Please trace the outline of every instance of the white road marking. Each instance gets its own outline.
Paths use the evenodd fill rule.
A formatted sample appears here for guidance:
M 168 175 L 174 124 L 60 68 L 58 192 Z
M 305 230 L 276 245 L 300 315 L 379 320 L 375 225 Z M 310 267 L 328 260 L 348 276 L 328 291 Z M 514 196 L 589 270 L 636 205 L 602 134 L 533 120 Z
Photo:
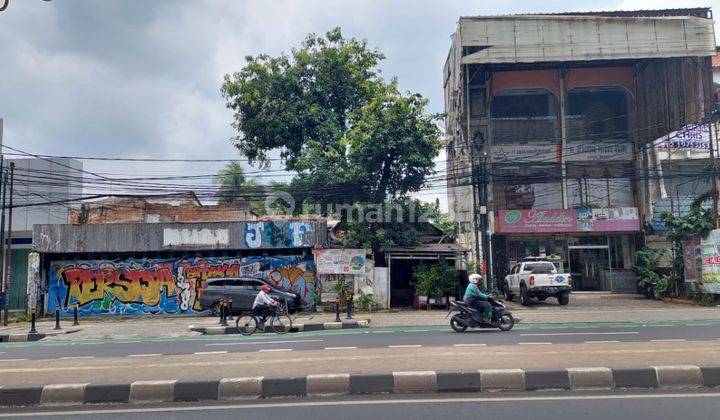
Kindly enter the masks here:
M 163 355 L 158 353 L 154 353 L 152 354 L 131 354 L 127 356 L 130 357 L 148 357 L 157 356 L 161 356 Z
M 419 348 L 423 346 L 421 345 L 417 344 L 419 345 L 390 345 L 387 347 L 392 348 Z
M 346 347 L 327 347 L 323 349 L 325 350 L 344 350 L 357 349 L 357 347 L 355 346 L 350 346 Z
M 548 342 L 520 342 L 519 345 L 550 345 L 554 343 Z
M 117 408 L 88 410 L 27 412 L 22 413 L 24 417 L 59 415 L 67 416 L 74 415 L 144 413 L 157 412 L 181 412 L 240 409 L 245 410 L 254 410 L 266 408 L 300 407 L 336 406 L 375 405 L 389 405 L 396 404 L 415 405 L 419 403 L 431 404 L 436 403 L 481 402 L 485 403 L 519 401 L 540 401 L 607 400 L 659 399 L 672 398 L 676 399 L 689 398 L 720 398 L 720 393 L 682 393 L 668 394 L 660 393 L 656 394 L 586 395 L 538 396 L 517 396 L 497 397 L 489 396 L 483 397 L 449 398 L 388 399 L 370 400 L 318 401 L 307 402 L 300 400 L 291 402 L 209 405 L 132 408 Z M 17 417 L 19 413 L 1 413 L 0 417 Z
M 653 342 L 681 342 L 688 341 L 685 339 L 656 339 L 652 340 L 649 341 Z
M 259 352 L 289 352 L 293 350 L 294 349 L 260 349 Z
M 66 356 L 58 358 L 61 359 L 66 360 L 81 359 L 90 359 L 96 357 L 94 356 Z
M 14 358 L 12 359 L 0 359 L 0 362 L 4 362 L 21 361 L 25 361 L 29 359 L 23 358 Z
M 585 341 L 586 344 L 596 344 L 613 343 L 619 343 L 619 341 L 617 340 L 600 340 L 596 341 Z
M 460 343 L 452 345 L 455 347 L 480 347 L 485 346 L 488 344 L 482 343 Z
M 579 333 L 575 332 L 569 333 L 535 333 L 519 334 L 522 336 L 565 336 L 588 335 L 629 335 L 640 334 L 636 331 L 631 331 L 629 332 L 593 332 Z
M 278 344 L 297 343 L 320 342 L 325 341 L 321 339 L 312 339 L 310 340 L 292 340 L 260 341 L 235 342 L 221 343 L 215 343 L 205 344 L 205 346 L 215 346 L 238 345 L 243 345 L 266 344 Z
M 192 354 L 197 355 L 203 355 L 220 354 L 225 354 L 229 352 L 227 351 L 202 351 L 200 352 L 195 352 Z

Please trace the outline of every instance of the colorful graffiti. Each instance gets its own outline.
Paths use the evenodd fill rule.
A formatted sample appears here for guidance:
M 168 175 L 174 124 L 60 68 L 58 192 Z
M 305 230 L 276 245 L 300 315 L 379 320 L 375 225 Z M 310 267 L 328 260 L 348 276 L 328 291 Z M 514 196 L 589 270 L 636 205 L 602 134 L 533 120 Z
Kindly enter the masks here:
M 308 222 L 302 221 L 297 221 L 285 223 L 278 223 L 271 221 L 260 221 L 258 222 L 247 222 L 244 227 L 244 245 L 249 248 L 258 248 L 265 244 L 273 248 L 292 247 L 305 247 L 311 245 L 312 236 L 312 228 Z
M 299 294 L 305 306 L 313 305 L 316 282 L 316 271 L 313 259 L 299 256 L 250 256 L 238 258 L 214 258 L 146 259 L 92 260 L 74 261 L 54 261 L 50 263 L 48 295 L 49 310 L 53 311 L 56 304 L 64 315 L 70 315 L 73 305 L 78 304 L 80 314 L 113 314 L 122 315 L 146 313 L 190 313 L 200 311 L 198 292 L 207 280 L 213 278 L 247 276 L 264 278 L 281 287 Z

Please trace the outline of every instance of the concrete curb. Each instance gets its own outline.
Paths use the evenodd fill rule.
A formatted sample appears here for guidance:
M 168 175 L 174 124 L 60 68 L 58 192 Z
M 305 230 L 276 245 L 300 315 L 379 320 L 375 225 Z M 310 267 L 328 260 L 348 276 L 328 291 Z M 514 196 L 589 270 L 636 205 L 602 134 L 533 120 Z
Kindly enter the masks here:
M 608 390 L 633 388 L 668 389 L 709 388 L 720 387 L 720 365 L 714 366 L 664 366 L 633 368 L 576 368 L 549 370 L 504 369 L 500 370 L 398 372 L 379 374 L 326 374 L 279 378 L 255 377 L 233 378 L 205 381 L 138 381 L 128 384 L 56 384 L 43 386 L 19 387 L 0 386 L 0 406 L 68 405 L 198 401 L 253 399 L 284 397 L 327 396 L 361 394 L 390 394 L 454 392 L 550 391 L 559 390 Z
M 77 329 L 64 330 L 54 331 L 50 331 L 43 333 L 37 333 L 31 334 L 27 333 L 23 334 L 22 333 L 0 334 L 0 342 L 25 342 L 38 341 L 44 338 L 52 336 L 60 335 L 69 334 L 81 331 L 82 327 Z
M 330 322 L 306 324 L 294 324 L 290 332 L 302 332 L 328 330 L 349 329 L 364 328 L 368 327 L 370 322 L 369 320 L 360 320 L 356 321 Z M 202 327 L 191 325 L 188 327 L 190 331 L 199 332 L 204 335 L 214 335 L 239 334 L 235 326 L 230 326 L 226 327 L 222 326 L 214 326 Z M 273 332 L 272 328 L 268 325 L 266 325 L 263 331 L 257 331 L 262 332 L 269 333 Z

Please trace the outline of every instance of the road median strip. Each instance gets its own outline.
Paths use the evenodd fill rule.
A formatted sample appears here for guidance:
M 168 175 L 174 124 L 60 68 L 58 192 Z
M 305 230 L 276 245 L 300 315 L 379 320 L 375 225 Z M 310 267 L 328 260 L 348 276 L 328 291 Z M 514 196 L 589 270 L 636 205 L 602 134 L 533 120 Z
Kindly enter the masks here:
M 294 324 L 289 333 L 329 330 L 368 328 L 370 320 L 358 320 L 356 321 L 328 322 L 314 323 L 302 323 Z M 204 335 L 215 335 L 240 334 L 237 327 L 233 326 L 200 326 L 190 325 L 188 329 L 194 332 L 198 332 Z M 257 332 L 264 333 L 270 333 L 274 332 L 270 325 L 265 325 L 263 330 Z
M 35 406 L 142 403 L 252 399 L 284 397 L 315 397 L 366 394 L 393 394 L 455 392 L 549 391 L 564 390 L 576 391 L 626 389 L 687 389 L 720 387 L 720 366 L 703 366 L 683 365 L 627 368 L 590 367 L 546 370 L 522 369 L 504 369 L 461 371 L 416 371 L 370 374 L 321 374 L 287 377 L 253 377 L 198 381 L 137 381 L 127 384 L 55 384 L 43 386 L 0 387 L 0 406 Z
M 82 330 L 80 327 L 76 329 L 62 330 L 54 331 L 50 331 L 42 333 L 16 333 L 0 334 L 0 342 L 27 342 L 38 341 L 42 339 L 47 337 L 74 333 L 78 332 Z

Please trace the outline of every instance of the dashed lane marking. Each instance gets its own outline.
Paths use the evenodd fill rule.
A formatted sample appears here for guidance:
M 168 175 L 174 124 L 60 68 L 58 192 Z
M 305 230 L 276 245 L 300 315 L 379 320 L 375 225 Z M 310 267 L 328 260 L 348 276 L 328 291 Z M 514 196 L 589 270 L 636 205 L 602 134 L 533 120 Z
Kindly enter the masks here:
M 0 359 L 0 362 L 5 362 L 22 361 L 26 361 L 29 359 L 25 358 L 14 358 L 10 359 Z
M 65 357 L 61 357 L 58 359 L 67 360 L 86 359 L 90 359 L 96 357 L 94 356 L 63 356 Z
M 460 343 L 452 345 L 455 347 L 478 347 L 485 346 L 488 344 L 482 343 Z
M 585 341 L 586 344 L 597 344 L 614 343 L 618 343 L 621 341 L 615 340 L 600 340 L 596 341 Z
M 158 356 L 162 356 L 162 354 L 158 353 L 152 353 L 150 354 L 131 354 L 127 356 L 130 357 L 149 357 Z
M 635 335 L 640 333 L 636 331 L 627 331 L 625 332 L 588 332 L 582 333 L 584 332 L 570 333 L 533 333 L 519 334 L 522 336 L 565 336 L 588 335 Z
M 327 347 L 323 349 L 325 350 L 346 350 L 357 349 L 357 347 L 355 346 L 350 346 L 346 347 Z
M 519 345 L 550 345 L 554 343 L 548 342 L 520 342 Z
M 423 346 L 421 345 L 418 344 L 414 345 L 389 345 L 388 348 L 419 348 Z
M 652 340 L 649 341 L 653 342 L 681 342 L 688 341 L 685 339 L 656 339 Z
M 227 351 L 201 351 L 199 352 L 195 352 L 192 354 L 197 355 L 204 355 L 221 354 L 225 354 L 229 352 Z
M 205 344 L 205 346 L 216 346 L 239 345 L 246 345 L 269 344 L 279 344 L 298 343 L 321 342 L 325 340 L 319 339 L 310 339 L 308 340 L 286 340 L 264 341 L 248 341 L 240 342 L 218 343 L 213 343 Z
M 294 349 L 260 349 L 259 352 L 289 352 L 293 350 Z

